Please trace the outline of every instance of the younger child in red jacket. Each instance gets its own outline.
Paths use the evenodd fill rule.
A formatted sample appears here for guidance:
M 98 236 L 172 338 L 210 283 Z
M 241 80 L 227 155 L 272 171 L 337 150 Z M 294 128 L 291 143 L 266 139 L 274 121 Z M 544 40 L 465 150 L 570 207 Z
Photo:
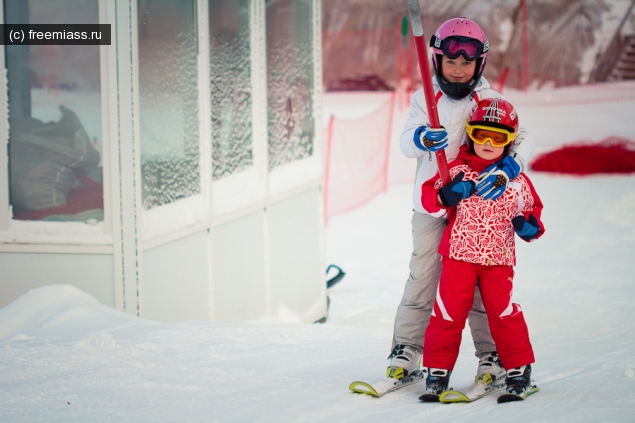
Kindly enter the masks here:
M 502 196 L 494 200 L 475 195 L 475 180 L 482 171 L 508 153 L 517 133 L 519 123 L 516 111 L 510 103 L 502 99 L 491 98 L 477 102 L 466 125 L 469 145 L 463 145 L 456 160 L 449 164 L 450 183 L 443 187 L 438 174 L 422 185 L 422 206 L 431 214 L 452 207 L 456 207 L 443 234 L 439 248 L 443 264 L 440 282 L 430 323 L 425 333 L 423 365 L 429 368 L 425 393 L 420 399 L 434 402 L 442 392 L 448 389 L 449 378 L 458 356 L 462 332 L 474 298 L 475 284 L 478 283 L 485 307 L 492 336 L 502 363 L 507 372 L 506 383 L 508 393 L 526 396 L 531 388 L 531 366 L 534 356 L 522 310 L 518 304 L 512 303 L 514 267 L 516 263 L 514 233 L 526 241 L 533 241 L 545 233 L 540 218 L 543 205 L 529 179 L 523 173 L 510 181 Z

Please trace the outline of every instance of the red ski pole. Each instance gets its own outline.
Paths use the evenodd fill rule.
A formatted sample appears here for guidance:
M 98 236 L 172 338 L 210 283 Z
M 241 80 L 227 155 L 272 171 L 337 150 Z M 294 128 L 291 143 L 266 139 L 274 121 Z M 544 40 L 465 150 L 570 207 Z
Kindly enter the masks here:
M 431 128 L 441 128 L 438 116 L 437 106 L 431 79 L 430 68 L 427 51 L 424 38 L 424 34 L 422 20 L 418 0 L 408 0 L 409 12 L 415 45 L 417 53 L 422 82 L 429 122 Z M 448 172 L 446 155 L 444 150 L 435 151 L 435 156 L 439 172 L 444 185 L 451 181 Z

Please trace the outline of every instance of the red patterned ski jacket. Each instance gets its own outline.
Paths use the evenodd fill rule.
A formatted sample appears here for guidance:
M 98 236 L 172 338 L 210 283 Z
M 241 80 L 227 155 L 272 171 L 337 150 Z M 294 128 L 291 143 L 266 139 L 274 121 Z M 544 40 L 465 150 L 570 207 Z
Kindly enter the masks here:
M 475 194 L 459 202 L 455 213 L 451 213 L 450 220 L 443 234 L 438 251 L 442 255 L 466 262 L 484 265 L 502 265 L 515 266 L 515 233 L 511 220 L 521 213 L 528 219 L 530 214 L 534 215 L 538 221 L 540 228 L 537 238 L 541 236 L 545 230 L 540 218 L 543 205 L 528 177 L 521 173 L 518 177 L 510 180 L 504 194 L 496 200 L 486 200 Z M 463 145 L 456 159 L 449 164 L 449 174 L 452 179 L 461 171 L 465 172 L 464 180 L 474 180 L 488 166 L 496 161 L 485 160 L 469 152 L 467 145 Z M 423 207 L 431 214 L 437 214 L 445 208 L 438 200 L 437 196 L 442 183 L 438 173 L 423 184 L 421 198 Z

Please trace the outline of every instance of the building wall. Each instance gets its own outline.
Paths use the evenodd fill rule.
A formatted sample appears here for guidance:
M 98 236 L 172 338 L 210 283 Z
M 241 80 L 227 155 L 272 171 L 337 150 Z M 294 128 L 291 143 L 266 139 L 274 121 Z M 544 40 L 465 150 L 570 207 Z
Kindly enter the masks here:
M 209 232 L 205 230 L 144 251 L 142 259 L 143 271 L 143 279 L 140 286 L 141 310 L 143 317 L 153 320 L 174 322 L 185 320 L 210 320 L 210 288 L 209 259 L 211 255 L 209 247 Z
M 0 253 L 0 268 L 2 272 L 0 287 L 0 307 L 4 307 L 16 298 L 32 289 L 47 285 L 70 284 L 82 290 L 108 306 L 115 307 L 114 288 L 114 275 L 113 256 L 106 254 L 81 254 L 6 252 Z
M 213 317 L 215 321 L 228 321 L 255 320 L 267 315 L 269 306 L 268 297 L 267 259 L 265 251 L 266 239 L 266 213 L 264 209 L 260 209 L 215 227 L 213 234 L 213 255 L 214 259 L 213 276 Z
M 8 107 L 0 110 L 0 133 L 9 142 L 8 167 L 0 159 L 0 261 L 3 271 L 0 305 L 5 305 L 30 288 L 54 283 L 69 283 L 126 313 L 160 321 L 202 320 L 235 321 L 266 319 L 316 321 L 326 316 L 322 197 L 322 144 L 321 119 L 320 1 L 282 0 L 199 1 L 193 0 L 58 0 L 53 10 L 47 1 L 3 0 L 3 23 L 110 23 L 112 30 L 112 45 L 81 46 L 79 54 L 66 46 L 6 47 Z M 47 181 L 36 178 L 44 157 L 47 170 L 66 177 L 67 186 L 38 191 Z M 68 170 L 79 162 L 73 157 L 60 163 L 60 146 L 73 146 L 65 155 L 83 151 L 81 166 Z

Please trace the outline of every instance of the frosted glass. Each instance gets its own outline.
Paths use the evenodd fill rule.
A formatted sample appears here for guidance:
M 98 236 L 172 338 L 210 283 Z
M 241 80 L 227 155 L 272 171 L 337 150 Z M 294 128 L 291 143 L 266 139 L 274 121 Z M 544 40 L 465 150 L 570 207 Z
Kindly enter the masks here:
M 145 209 L 165 204 L 200 193 L 200 151 L 199 147 L 197 43 L 195 0 L 139 0 L 138 5 L 140 127 L 142 187 L 143 205 Z
M 249 0 L 211 0 L 209 4 L 210 24 L 210 58 L 211 92 L 212 149 L 213 163 L 213 179 L 216 180 L 239 171 L 253 165 L 252 106 L 249 13 Z
M 266 0 L 266 6 L 268 117 L 268 135 L 269 169 L 297 160 L 307 158 L 313 154 L 314 140 L 314 124 L 312 116 L 313 72 L 312 25 L 312 2 L 305 0 Z
M 10 202 L 15 220 L 84 221 L 92 223 L 103 220 L 103 178 L 101 156 L 103 142 L 102 137 L 99 46 L 89 45 L 27 45 L 23 46 L 4 46 L 8 79 L 9 113 L 9 158 Z M 49 0 L 4 0 L 4 24 L 98 24 L 98 0 L 60 0 L 53 2 Z

